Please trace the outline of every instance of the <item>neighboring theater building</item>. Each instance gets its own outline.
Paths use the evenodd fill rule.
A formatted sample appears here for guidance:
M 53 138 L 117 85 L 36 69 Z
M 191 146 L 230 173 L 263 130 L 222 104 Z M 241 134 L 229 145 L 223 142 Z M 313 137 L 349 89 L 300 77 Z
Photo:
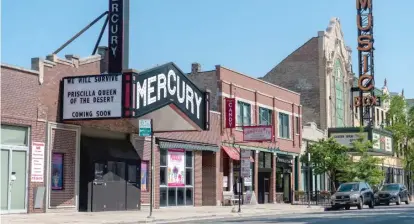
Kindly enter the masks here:
M 300 94 L 264 81 L 250 77 L 219 65 L 212 71 L 202 71 L 199 63 L 193 63 L 191 72 L 189 76 L 192 81 L 201 88 L 205 88 L 211 90 L 211 108 L 222 113 L 220 130 L 221 136 L 221 170 L 223 178 L 219 183 L 223 192 L 236 194 L 240 188 L 238 183 L 240 164 L 239 154 L 240 149 L 251 151 L 251 177 L 243 179 L 242 186 L 243 192 L 254 191 L 259 203 L 291 202 L 294 190 L 299 189 L 300 181 L 300 167 L 299 156 L 301 147 L 302 131 L 302 107 L 300 103 Z M 255 126 L 258 125 L 272 125 L 274 130 L 270 142 L 249 142 L 243 141 L 243 130 L 240 126 Z M 226 117 L 225 104 L 225 98 L 235 98 L 236 104 L 236 128 L 230 129 L 225 128 Z
M 220 138 L 219 131 L 219 113 L 208 112 L 208 92 L 199 89 L 191 83 L 175 65 L 171 63 L 148 70 L 138 77 L 133 70 L 125 71 L 127 75 L 114 77 L 108 80 L 97 83 L 95 77 L 85 76 L 104 74 L 107 70 L 107 47 L 100 47 L 99 54 L 84 58 L 68 54 L 65 59 L 50 54 L 46 59 L 32 58 L 32 69 L 27 69 L 5 64 L 1 65 L 2 80 L 1 99 L 1 129 L 2 133 L 1 152 L 1 213 L 35 213 L 61 210 L 88 211 L 129 210 L 140 209 L 141 204 L 149 204 L 150 170 L 149 158 L 151 141 L 147 138 L 137 136 L 138 132 L 138 119 L 132 116 L 140 113 L 146 118 L 151 118 L 155 120 L 153 129 L 158 131 L 175 130 L 181 132 L 171 133 L 157 133 L 155 137 L 154 153 L 156 174 L 165 172 L 171 161 L 176 163 L 178 174 L 173 181 L 167 181 L 155 174 L 155 202 L 154 207 L 165 206 L 165 202 L 159 200 L 168 192 L 168 206 L 183 205 L 216 205 L 217 192 L 215 183 L 221 179 L 217 176 L 217 161 Z M 163 73 L 173 79 L 184 83 L 187 91 L 184 97 L 172 97 L 180 87 L 170 84 L 167 96 L 155 97 L 148 97 L 148 102 L 132 100 L 138 89 L 137 81 L 144 77 L 153 80 L 155 76 L 150 71 L 158 74 Z M 99 88 L 112 91 L 104 91 L 107 96 L 99 99 L 107 101 L 90 114 L 87 96 L 94 89 L 97 94 Z M 96 118 L 95 111 L 107 111 L 100 116 L 106 116 L 114 119 L 97 119 L 75 120 L 82 117 Z M 148 93 L 158 88 L 148 86 Z M 156 110 L 147 107 L 150 101 Z M 122 98 L 129 91 L 131 97 Z M 77 97 L 78 92 L 82 98 Z

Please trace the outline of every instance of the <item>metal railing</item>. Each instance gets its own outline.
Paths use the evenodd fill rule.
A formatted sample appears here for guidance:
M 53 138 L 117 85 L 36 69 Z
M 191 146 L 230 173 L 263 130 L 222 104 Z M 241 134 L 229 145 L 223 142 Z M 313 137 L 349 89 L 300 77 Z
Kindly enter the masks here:
M 323 207 L 330 206 L 332 192 L 322 191 L 315 191 L 307 192 L 295 191 L 294 193 L 294 197 L 293 204 L 300 205 L 308 205 L 308 204 L 312 205 L 325 206 Z M 309 201 L 309 193 L 310 195 L 310 204 Z

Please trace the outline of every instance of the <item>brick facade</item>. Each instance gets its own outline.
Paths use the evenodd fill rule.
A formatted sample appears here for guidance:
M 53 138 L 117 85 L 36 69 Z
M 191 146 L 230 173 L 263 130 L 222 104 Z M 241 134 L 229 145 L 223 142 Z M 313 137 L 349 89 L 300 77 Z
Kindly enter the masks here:
M 75 176 L 76 170 L 74 164 L 76 164 L 76 137 L 76 133 L 75 131 L 60 129 L 52 129 L 51 144 L 50 150 L 54 153 L 64 153 L 63 162 L 64 166 L 63 168 L 64 174 L 63 185 L 64 189 L 57 191 L 51 191 L 50 198 L 50 207 L 69 206 L 76 207 L 76 181 Z
M 266 150 L 279 147 L 281 151 L 284 151 L 295 155 L 300 154 L 301 142 L 302 110 L 300 94 L 284 88 L 244 75 L 240 73 L 221 66 L 216 66 L 216 69 L 212 71 L 202 71 L 198 63 L 192 65 L 191 73 L 187 76 L 200 88 L 209 89 L 212 96 L 216 96 L 211 102 L 211 106 L 221 112 L 225 111 L 224 101 L 226 97 L 236 98 L 236 100 L 250 104 L 251 108 L 251 125 L 259 125 L 259 108 L 263 107 L 272 111 L 272 119 L 271 123 L 274 127 L 274 137 L 270 142 L 256 143 L 251 142 L 247 143 L 243 141 L 243 133 L 241 129 L 226 129 L 224 126 L 226 116 L 222 116 L 220 122 L 221 143 L 229 143 L 233 142 L 233 135 L 236 142 L 243 142 L 238 145 L 255 147 L 259 150 Z M 290 135 L 289 139 L 281 138 L 278 132 L 279 120 L 278 112 L 284 113 L 289 115 L 289 119 Z M 276 202 L 276 167 L 273 167 L 270 180 L 270 202 Z M 258 167 L 258 155 L 256 152 L 254 170 L 254 182 L 256 198 L 258 195 L 258 191 L 257 187 L 259 182 L 258 177 L 259 168 Z M 291 184 L 295 182 L 294 172 L 292 172 Z M 229 168 L 232 164 L 231 159 L 225 160 L 222 157 L 222 161 L 229 161 Z M 227 165 L 220 165 L 226 169 Z M 299 125 L 296 124 L 296 118 L 299 122 Z
M 352 86 L 353 78 L 351 54 L 351 49 L 345 45 L 344 38 L 341 28 L 340 22 L 338 18 L 332 18 L 326 31 L 319 31 L 317 37 L 312 37 L 300 47 L 294 51 L 273 68 L 261 79 L 297 92 L 301 93 L 301 103 L 304 107 L 303 112 L 304 123 L 313 122 L 317 124 L 321 129 L 325 129 L 329 127 L 336 127 L 336 123 L 335 119 L 336 115 L 336 80 L 338 75 L 335 69 L 335 63 L 338 59 L 340 63 L 340 70 L 343 75 L 340 80 L 343 87 L 343 93 L 342 108 L 344 108 L 344 120 L 345 126 L 352 126 L 352 111 L 349 104 L 350 100 L 350 89 Z

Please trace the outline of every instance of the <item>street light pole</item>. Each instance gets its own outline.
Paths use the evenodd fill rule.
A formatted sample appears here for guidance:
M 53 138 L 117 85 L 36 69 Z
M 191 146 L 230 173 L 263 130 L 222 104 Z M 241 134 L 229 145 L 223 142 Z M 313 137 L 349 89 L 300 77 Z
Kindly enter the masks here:
M 307 185 L 308 191 L 308 208 L 312 207 L 311 206 L 311 194 L 310 190 L 311 186 L 311 171 L 310 154 L 308 146 L 309 148 L 308 142 L 309 144 L 308 140 L 306 143 L 307 159 L 308 176 L 308 181 Z

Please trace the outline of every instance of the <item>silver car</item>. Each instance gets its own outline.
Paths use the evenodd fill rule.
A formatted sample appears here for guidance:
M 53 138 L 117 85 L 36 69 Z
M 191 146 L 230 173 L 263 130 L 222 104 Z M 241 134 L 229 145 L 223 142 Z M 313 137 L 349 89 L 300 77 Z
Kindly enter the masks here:
M 358 209 L 362 209 L 364 205 L 368 205 L 370 208 L 374 208 L 375 202 L 374 198 L 374 194 L 371 188 L 368 183 L 364 182 L 352 182 L 348 183 L 344 183 L 340 185 L 336 193 L 331 196 L 331 205 L 333 209 L 337 209 L 344 208 L 348 210 L 352 207 L 357 207 Z

